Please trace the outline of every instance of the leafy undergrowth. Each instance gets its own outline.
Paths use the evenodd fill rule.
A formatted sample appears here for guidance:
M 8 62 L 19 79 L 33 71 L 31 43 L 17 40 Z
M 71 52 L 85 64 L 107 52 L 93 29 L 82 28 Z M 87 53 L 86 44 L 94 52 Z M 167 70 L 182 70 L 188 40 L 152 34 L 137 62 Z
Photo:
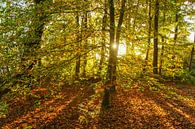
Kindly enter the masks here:
M 97 128 L 101 129 L 114 128 L 138 128 L 136 129 L 145 128 L 159 128 L 166 129 L 164 128 L 187 129 L 194 129 L 195 125 L 195 87 L 189 85 L 181 86 L 177 86 L 171 83 L 165 84 L 168 89 L 164 88 L 162 92 L 150 90 L 146 88 L 144 90 L 140 90 L 140 86 L 136 84 L 127 90 L 123 90 L 122 88 L 118 88 L 117 93 L 112 95 L 112 99 L 111 108 L 107 110 L 100 109 L 102 97 L 101 95 L 95 95 L 93 89 L 87 86 L 85 86 L 74 88 L 64 88 L 59 92 L 50 96 L 43 97 L 40 93 L 36 96 L 27 97 L 23 97 L 17 98 L 9 102 L 9 110 L 7 118 L 0 118 L 0 126 L 4 129 L 12 129 L 19 128 L 32 129 L 30 128 L 43 129 L 47 128 L 50 129 L 56 129 L 91 128 L 95 129 Z M 39 91 L 45 92 L 42 88 Z

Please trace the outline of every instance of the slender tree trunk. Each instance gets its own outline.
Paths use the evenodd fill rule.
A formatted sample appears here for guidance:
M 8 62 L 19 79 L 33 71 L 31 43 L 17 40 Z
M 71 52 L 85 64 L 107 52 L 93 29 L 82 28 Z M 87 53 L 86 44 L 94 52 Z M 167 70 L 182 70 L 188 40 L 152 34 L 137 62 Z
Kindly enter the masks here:
M 114 75 L 116 71 L 114 69 L 114 49 L 116 49 L 116 45 L 114 41 L 115 39 L 115 15 L 114 11 L 115 13 L 114 4 L 114 0 L 109 0 L 110 21 L 110 38 L 109 53 L 109 60 L 108 65 L 107 78 L 108 82 L 111 82 L 112 83 Z
M 191 52 L 190 60 L 189 67 L 189 71 L 193 70 L 192 69 L 192 65 L 194 54 L 195 49 L 194 51 L 194 44 L 193 46 Z M 195 44 L 195 32 L 194 34 L 194 42 Z
M 134 15 L 134 17 L 132 27 L 132 33 L 133 37 L 131 45 L 131 54 L 135 55 L 135 47 L 134 42 L 136 42 L 135 39 L 134 35 L 135 37 L 136 34 L 136 25 L 138 17 L 137 17 L 139 12 L 140 0 L 137 0 L 137 2 L 135 6 L 136 6 L 135 9 L 135 11 L 133 11 Z
M 165 39 L 163 35 L 162 38 L 162 45 L 160 57 L 159 71 L 159 75 L 162 75 L 162 68 L 164 60 L 164 49 Z M 165 18 L 166 20 L 165 12 L 164 10 L 163 15 L 163 28 L 165 25 L 164 26 L 165 23 Z
M 101 76 L 102 69 L 104 60 L 105 60 L 105 56 L 106 46 L 105 47 L 106 43 L 106 36 L 105 38 L 106 32 L 105 34 L 106 29 L 107 15 L 107 0 L 105 0 L 104 15 L 102 19 L 102 37 L 101 48 L 101 52 L 99 53 L 101 53 L 100 57 L 101 55 L 99 66 L 98 75 Z
M 151 0 L 148 0 L 148 43 L 146 52 L 145 61 L 145 62 L 143 70 L 144 72 L 148 64 L 148 59 L 150 48 L 151 41 L 151 37 L 152 23 L 151 8 Z
M 155 12 L 154 23 L 154 45 L 153 60 L 153 72 L 154 74 L 158 74 L 158 25 L 159 11 L 159 1 L 157 0 L 155 0 L 155 10 L 154 14 Z
M 176 22 L 175 30 L 174 34 L 175 33 L 174 35 L 174 39 L 173 50 L 172 63 L 173 64 L 172 68 L 175 69 L 175 59 L 176 55 L 175 51 L 175 47 L 177 43 L 178 31 L 178 25 L 179 15 L 177 11 L 176 10 L 175 19 L 175 24 Z
M 85 31 L 84 32 L 84 40 L 85 38 L 84 43 L 84 51 L 86 49 L 88 45 L 88 41 L 86 36 L 87 30 L 88 25 L 87 27 L 88 17 L 87 19 L 88 15 L 87 12 L 85 12 L 83 22 L 83 27 Z M 86 77 L 86 73 L 87 59 L 87 54 L 85 54 L 83 58 L 84 58 L 83 67 L 83 77 Z
M 133 28 L 133 32 L 135 32 L 136 27 L 137 15 L 134 15 Z M 137 0 L 136 9 L 135 10 L 135 14 L 139 14 L 138 13 L 140 2 L 140 0 Z
M 190 72 L 192 68 L 192 64 L 194 52 L 194 47 L 193 45 L 191 52 L 190 61 L 189 66 L 189 70 Z
M 75 75 L 75 79 L 79 79 L 80 69 L 80 52 L 81 52 L 80 48 L 81 50 L 80 45 L 80 33 L 78 33 L 77 36 L 77 40 L 76 38 L 78 45 L 78 49 L 76 55 L 76 62 Z M 80 27 L 79 22 L 79 16 L 77 12 L 76 16 L 76 20 L 77 28 L 79 31 L 80 32 L 79 27 L 80 29 L 79 25 Z
M 113 85 L 112 83 L 113 87 L 112 88 L 114 92 L 116 89 L 115 85 L 116 86 L 115 82 L 116 84 L 116 75 L 117 61 L 118 61 L 117 58 L 118 54 L 119 44 L 121 32 L 121 28 L 123 21 L 125 10 L 125 8 L 126 0 L 122 0 L 120 12 L 118 23 L 118 25 L 116 31 L 116 41 L 115 39 L 116 43 L 116 49 L 114 49 L 114 67 L 113 68 L 115 73 L 112 75 L 114 75 L 113 80 Z
M 162 68 L 164 60 L 163 61 L 164 51 L 164 44 L 162 44 L 161 55 L 160 54 L 161 57 L 159 67 L 159 75 L 162 75 Z M 164 43 L 164 37 L 162 37 L 162 43 Z

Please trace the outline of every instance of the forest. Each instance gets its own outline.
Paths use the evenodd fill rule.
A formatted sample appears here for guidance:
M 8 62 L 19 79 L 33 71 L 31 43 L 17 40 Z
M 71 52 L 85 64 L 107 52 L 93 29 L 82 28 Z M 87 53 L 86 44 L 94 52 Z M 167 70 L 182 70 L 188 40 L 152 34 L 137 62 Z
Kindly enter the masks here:
M 195 125 L 195 0 L 0 0 L 0 128 L 5 129 L 194 129 Z

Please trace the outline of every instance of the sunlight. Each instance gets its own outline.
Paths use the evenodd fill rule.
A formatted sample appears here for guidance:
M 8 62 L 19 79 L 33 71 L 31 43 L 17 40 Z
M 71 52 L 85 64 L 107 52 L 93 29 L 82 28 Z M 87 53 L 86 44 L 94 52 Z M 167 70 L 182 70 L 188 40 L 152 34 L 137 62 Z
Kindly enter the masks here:
M 112 46 L 115 50 L 117 46 L 116 47 L 116 43 Z
M 190 35 L 188 37 L 189 40 L 193 42 L 194 40 L 195 33 L 194 32 L 190 32 Z
M 138 55 L 136 56 L 143 54 L 139 51 L 137 51 L 136 50 L 135 55 Z
M 120 44 L 119 47 L 118 51 L 118 55 L 121 56 L 126 55 L 126 45 L 124 44 Z
M 96 53 L 96 59 L 100 59 L 101 58 L 100 54 Z

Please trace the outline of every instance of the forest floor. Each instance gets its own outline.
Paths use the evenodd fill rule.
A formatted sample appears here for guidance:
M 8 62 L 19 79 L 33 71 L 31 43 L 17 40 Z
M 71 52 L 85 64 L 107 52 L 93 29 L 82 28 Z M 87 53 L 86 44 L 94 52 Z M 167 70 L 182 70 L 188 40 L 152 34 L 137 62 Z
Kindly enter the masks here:
M 101 101 L 102 97 L 93 95 L 95 93 L 93 89 L 87 86 L 75 87 L 74 88 L 66 87 L 55 93 L 51 96 L 43 96 L 41 92 L 45 93 L 44 88 L 37 88 L 33 93 L 39 96 L 18 97 L 8 102 L 9 106 L 9 111 L 6 118 L 0 118 L 0 127 L 3 129 L 14 129 L 19 128 L 29 129 L 33 128 L 38 129 L 78 129 L 82 128 L 89 129 L 122 129 L 129 128 L 140 129 L 144 128 L 149 129 L 153 128 L 168 129 L 195 129 L 195 86 L 191 85 L 177 85 L 173 83 L 168 83 L 160 90 L 151 90 L 148 88 L 142 88 L 136 84 L 130 88 L 125 90 L 119 87 L 118 88 L 116 93 L 112 95 L 112 99 L 111 108 L 106 110 L 101 110 Z

